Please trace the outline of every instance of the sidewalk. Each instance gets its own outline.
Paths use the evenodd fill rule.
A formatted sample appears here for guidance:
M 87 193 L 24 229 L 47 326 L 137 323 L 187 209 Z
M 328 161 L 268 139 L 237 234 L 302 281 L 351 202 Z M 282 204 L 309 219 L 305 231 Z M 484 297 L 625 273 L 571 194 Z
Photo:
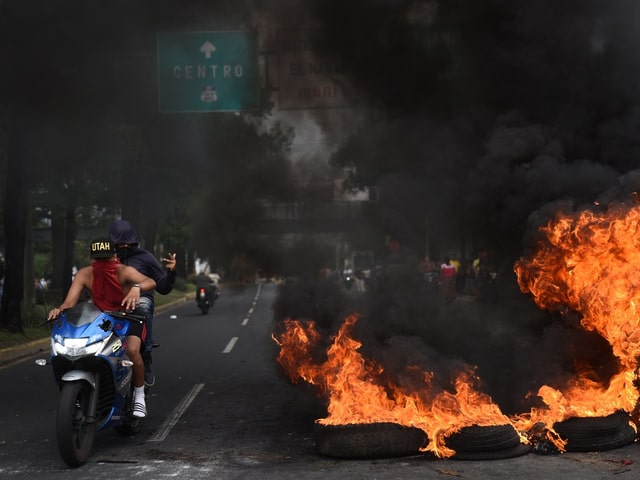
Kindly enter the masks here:
M 51 340 L 48 336 L 42 339 L 29 342 L 21 345 L 0 349 L 0 368 L 35 356 L 40 354 L 48 357 L 50 350 Z M 185 295 L 185 297 L 163 305 L 156 308 L 156 313 L 160 313 L 174 307 L 191 299 L 191 295 Z

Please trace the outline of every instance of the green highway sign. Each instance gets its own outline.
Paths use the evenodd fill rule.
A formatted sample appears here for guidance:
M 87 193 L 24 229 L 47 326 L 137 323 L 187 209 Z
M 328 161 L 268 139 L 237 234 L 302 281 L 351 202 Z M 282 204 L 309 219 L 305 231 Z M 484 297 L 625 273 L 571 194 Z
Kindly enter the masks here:
M 246 31 L 213 31 L 211 32 L 174 32 L 158 33 L 157 38 L 158 97 L 160 112 L 219 112 L 255 110 L 259 107 L 258 80 L 257 41 L 254 34 Z

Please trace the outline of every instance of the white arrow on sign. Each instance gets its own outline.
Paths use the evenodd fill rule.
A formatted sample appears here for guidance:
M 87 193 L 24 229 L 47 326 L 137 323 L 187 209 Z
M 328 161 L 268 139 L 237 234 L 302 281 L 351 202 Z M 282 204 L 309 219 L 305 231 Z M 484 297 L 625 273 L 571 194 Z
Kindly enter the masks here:
M 200 47 L 200 51 L 204 53 L 206 58 L 210 60 L 212 53 L 216 51 L 216 47 L 209 41 L 207 41 Z

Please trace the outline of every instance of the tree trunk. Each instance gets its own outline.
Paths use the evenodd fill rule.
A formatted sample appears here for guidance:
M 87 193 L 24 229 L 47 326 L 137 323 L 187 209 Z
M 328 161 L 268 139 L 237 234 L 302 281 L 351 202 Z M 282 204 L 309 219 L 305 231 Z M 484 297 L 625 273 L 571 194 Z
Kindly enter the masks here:
M 149 218 L 145 217 L 144 228 L 144 248 L 154 253 L 154 255 L 161 257 L 167 253 L 165 252 L 157 251 L 157 247 L 156 243 L 158 228 L 158 222 L 156 218 Z
M 23 148 L 21 130 L 14 117 L 11 122 L 8 138 L 8 157 L 5 206 L 6 205 L 4 224 L 6 241 L 5 262 L 5 280 L 0 311 L 0 325 L 12 332 L 23 332 L 22 319 L 22 303 L 24 292 L 24 264 L 26 221 L 26 201 L 28 190 L 26 179 L 26 158 L 23 158 Z
M 52 259 L 52 266 L 53 268 L 51 289 L 63 291 L 64 286 L 64 263 L 65 241 L 66 243 L 65 234 L 64 217 L 59 208 L 55 208 L 52 213 L 51 224 Z
M 187 278 L 187 269 L 188 267 L 186 259 L 187 259 L 186 249 L 181 245 L 175 248 L 176 257 L 177 261 L 176 270 L 176 274 L 178 277 Z
M 28 192 L 26 195 L 26 212 L 25 219 L 24 266 L 24 305 L 35 305 L 36 301 L 36 291 L 35 284 L 36 280 L 35 275 L 34 254 L 33 235 L 33 225 L 30 213 L 32 210 L 32 205 Z
M 138 232 L 139 235 L 143 236 L 144 232 L 139 230 L 144 226 L 141 223 L 142 207 L 145 201 L 149 200 L 143 198 L 141 185 L 132 184 L 131 177 L 132 172 L 138 171 L 140 163 L 138 154 L 134 153 L 131 156 L 127 167 L 122 169 L 121 182 L 121 190 L 123 193 L 121 196 L 121 211 L 122 219 L 130 222 Z
M 78 229 L 76 215 L 76 208 L 73 206 L 68 206 L 66 212 L 65 224 L 63 273 L 62 278 L 63 282 L 62 285 L 64 296 L 68 290 L 72 282 L 72 270 L 74 258 L 74 247 Z

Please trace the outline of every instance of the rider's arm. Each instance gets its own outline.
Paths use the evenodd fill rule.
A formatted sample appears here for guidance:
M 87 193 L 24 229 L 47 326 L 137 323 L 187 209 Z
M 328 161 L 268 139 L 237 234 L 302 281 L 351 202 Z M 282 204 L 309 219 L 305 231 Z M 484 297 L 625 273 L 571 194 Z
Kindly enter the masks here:
M 84 267 L 77 272 L 66 296 L 66 297 L 59 307 L 50 310 L 47 319 L 51 320 L 58 317 L 61 311 L 71 308 L 76 305 L 81 297 L 84 288 L 91 289 L 91 267 Z
M 167 270 L 166 274 L 157 280 L 156 291 L 161 294 L 165 295 L 171 292 L 174 286 L 175 282 L 176 274 L 175 270 Z
M 155 290 L 159 293 L 165 295 L 171 292 L 175 284 L 176 272 L 176 266 L 177 262 L 175 253 L 170 253 L 166 257 L 162 258 L 162 262 L 165 264 L 166 272 L 160 268 L 156 268 L 153 264 L 153 270 L 149 275 L 156 280 L 156 286 Z
M 121 283 L 126 294 L 121 304 L 125 309 L 132 310 L 138 305 L 141 292 L 146 291 L 151 291 L 156 288 L 156 283 L 153 279 L 146 276 L 141 273 L 133 267 L 123 265 L 121 271 Z

